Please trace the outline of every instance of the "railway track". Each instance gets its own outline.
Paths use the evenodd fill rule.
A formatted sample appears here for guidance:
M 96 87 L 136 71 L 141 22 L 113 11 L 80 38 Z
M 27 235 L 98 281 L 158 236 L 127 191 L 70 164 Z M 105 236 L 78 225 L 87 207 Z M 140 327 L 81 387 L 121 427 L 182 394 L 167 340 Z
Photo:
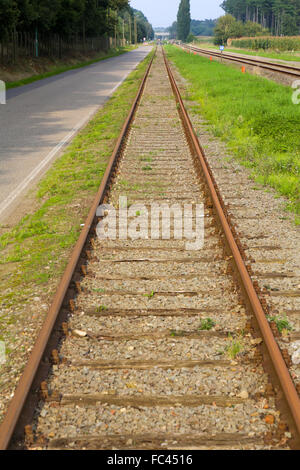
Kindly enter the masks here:
M 33 449 L 278 449 L 299 448 L 300 414 L 299 397 L 259 299 L 259 289 L 251 282 L 245 254 L 227 214 L 202 150 L 191 126 L 170 68 L 162 50 L 158 50 L 149 67 L 119 139 L 80 238 L 75 248 L 45 323 L 0 430 L 0 448 Z M 186 250 L 186 240 L 176 239 L 176 216 L 170 226 L 170 237 L 151 237 L 150 227 L 144 228 L 149 238 L 99 240 L 96 224 L 110 213 L 96 211 L 100 203 L 114 205 L 118 223 L 129 208 L 129 220 L 142 216 L 155 203 L 178 206 L 204 204 L 204 212 L 190 212 L 185 222 L 204 222 L 205 238 L 203 249 Z M 159 215 L 152 218 L 157 224 Z
M 242 56 L 240 58 L 236 55 L 228 53 L 227 52 L 223 53 L 208 50 L 184 44 L 183 49 L 202 54 L 206 56 L 215 57 L 221 59 L 232 61 L 232 62 L 250 66 L 253 67 L 258 67 L 267 71 L 271 72 L 275 72 L 289 76 L 295 79 L 300 78 L 300 68 L 298 67 L 281 64 L 274 62 L 267 61 L 262 59 L 256 59 L 249 57 Z

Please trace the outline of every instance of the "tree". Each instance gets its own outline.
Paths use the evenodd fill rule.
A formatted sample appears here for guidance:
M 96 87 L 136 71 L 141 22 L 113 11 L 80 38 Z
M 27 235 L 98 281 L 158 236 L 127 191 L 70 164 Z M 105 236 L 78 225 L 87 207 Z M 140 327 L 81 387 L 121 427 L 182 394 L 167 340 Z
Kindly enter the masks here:
M 196 36 L 213 36 L 213 32 L 217 22 L 217 20 L 212 20 L 208 19 L 200 21 L 201 20 L 193 20 L 192 18 L 191 23 L 191 33 Z
M 37 27 L 39 31 L 43 31 L 47 32 L 52 30 L 55 26 L 60 5 L 61 0 L 30 0 L 30 2 L 27 2 L 27 11 L 30 16 L 27 18 L 30 22 L 30 27 L 29 29 L 33 30 Z
M 154 39 L 154 32 L 152 26 L 142 12 L 132 9 L 129 5 L 129 0 L 0 0 L 0 40 L 4 38 L 11 32 L 29 32 L 33 33 L 37 30 L 38 34 L 44 36 L 58 34 L 62 39 L 77 36 L 82 37 L 84 43 L 86 37 L 102 36 L 103 35 L 123 37 L 128 40 L 133 39 L 133 30 L 134 16 L 136 16 L 137 24 L 138 40 L 142 41 L 144 37 L 148 39 Z
M 16 26 L 18 20 L 19 12 L 16 2 L 13 0 L 0 0 L 0 39 L 5 37 L 9 31 L 13 30 Z
M 186 41 L 187 43 L 191 43 L 195 40 L 195 36 L 191 33 L 190 33 L 187 38 Z
M 168 31 L 170 35 L 170 39 L 176 39 L 177 37 L 177 22 L 175 21 L 168 29 Z
M 300 32 L 300 0 L 224 0 L 221 6 L 227 14 L 233 15 L 237 20 L 241 20 L 243 23 L 251 21 L 253 23 L 259 24 L 263 29 L 267 28 L 275 35 L 298 35 Z
M 85 0 L 61 0 L 60 8 L 57 14 L 56 24 L 54 30 L 59 34 L 65 36 L 69 36 L 77 33 L 81 26 L 81 20 L 84 12 L 85 4 Z
M 190 32 L 191 19 L 190 10 L 190 0 L 181 0 L 179 7 L 177 18 L 177 38 L 182 41 L 185 42 Z
M 227 40 L 234 35 L 234 31 L 236 26 L 236 20 L 233 15 L 228 14 L 226 16 L 220 17 L 217 23 L 217 25 L 214 31 L 215 35 L 215 42 L 216 44 L 225 45 L 227 44 Z
M 270 32 L 259 24 L 249 21 L 245 23 L 238 21 L 231 15 L 228 14 L 218 19 L 217 25 L 215 31 L 215 44 L 221 44 L 226 45 L 228 38 L 239 38 L 244 36 L 252 37 L 266 35 L 270 34 Z
M 270 32 L 268 30 L 262 27 L 263 26 L 259 24 L 251 21 L 247 21 L 244 25 L 244 33 L 243 35 L 247 37 L 252 37 L 264 35 L 266 35 Z
M 134 16 L 136 17 L 137 25 L 137 38 L 138 42 L 142 42 L 145 37 L 148 40 L 152 40 L 154 37 L 154 31 L 151 24 L 148 21 L 148 20 L 142 12 L 138 10 L 133 9 Z

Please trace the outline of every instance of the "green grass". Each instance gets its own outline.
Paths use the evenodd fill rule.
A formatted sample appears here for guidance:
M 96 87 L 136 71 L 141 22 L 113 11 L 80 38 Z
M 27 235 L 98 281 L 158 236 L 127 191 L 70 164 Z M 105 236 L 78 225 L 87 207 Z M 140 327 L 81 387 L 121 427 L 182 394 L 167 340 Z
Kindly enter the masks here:
M 149 298 L 149 299 L 154 297 L 155 293 L 156 292 L 152 291 L 148 294 L 142 294 L 146 297 Z
M 154 160 L 150 157 L 140 157 L 140 161 L 145 162 L 151 162 Z
M 96 312 L 99 313 L 103 311 L 105 311 L 109 308 L 108 307 L 104 305 L 100 305 L 100 306 L 96 308 Z
M 149 55 L 129 76 L 112 97 L 81 132 L 77 135 L 62 157 L 57 160 L 38 185 L 38 190 L 34 196 L 38 208 L 35 212 L 26 216 L 12 229 L 6 232 L 2 229 L 0 240 L 0 309 L 14 306 L 17 302 L 25 305 L 31 295 L 39 286 L 40 292 L 49 295 L 49 290 L 60 277 L 66 266 L 68 255 L 77 240 L 91 203 L 99 186 L 115 143 L 138 89 L 142 77 L 150 60 Z M 0 326 L 9 319 L 4 316 L 0 320 Z
M 103 53 L 99 56 L 93 59 L 81 62 L 74 65 L 64 65 L 57 67 L 54 66 L 51 70 L 42 74 L 35 75 L 17 81 L 11 82 L 6 82 L 6 87 L 7 89 L 19 87 L 25 85 L 47 78 L 72 70 L 84 67 L 99 62 L 103 60 L 123 54 L 133 49 L 133 47 L 124 47 L 110 50 L 107 54 Z
M 202 331 L 206 330 L 208 331 L 212 329 L 216 324 L 211 318 L 206 318 L 208 319 L 203 319 L 202 318 L 201 323 L 198 329 Z
M 234 339 L 229 335 L 230 344 L 227 346 L 225 350 L 227 354 L 231 359 L 235 359 L 239 353 L 243 351 L 244 347 L 243 342 L 237 339 Z
M 268 316 L 268 321 L 271 322 L 275 322 L 278 329 L 281 334 L 284 330 L 288 331 L 292 331 L 293 330 L 292 326 L 289 322 L 286 316 L 284 318 L 276 316 Z
M 228 148 L 236 159 L 245 166 L 251 169 L 252 175 L 256 182 L 274 188 L 278 194 L 288 198 L 287 208 L 296 214 L 296 224 L 300 222 L 300 106 L 292 103 L 292 89 L 264 78 L 242 73 L 234 68 L 215 62 L 210 63 L 209 59 L 198 56 L 190 55 L 173 46 L 167 46 L 166 49 L 170 59 L 174 62 L 182 76 L 190 82 L 189 99 L 199 104 L 191 107 L 191 112 L 203 115 L 206 119 L 215 136 L 226 142 Z
M 142 170 L 145 171 L 152 171 L 152 167 L 149 165 L 142 167 Z
M 141 186 L 139 184 L 135 184 L 128 181 L 124 179 L 123 179 L 119 181 L 119 183 L 122 189 L 129 191 L 137 191 L 141 189 Z
M 245 49 L 238 48 L 226 47 L 225 52 L 239 53 L 244 55 L 257 56 L 274 59 L 280 60 L 293 61 L 300 61 L 300 51 L 295 53 L 292 52 L 280 53 L 271 50 L 267 51 L 261 50 L 261 49 L 256 51 Z M 220 51 L 219 46 L 214 45 L 210 43 L 198 43 L 194 45 L 207 49 L 215 50 Z

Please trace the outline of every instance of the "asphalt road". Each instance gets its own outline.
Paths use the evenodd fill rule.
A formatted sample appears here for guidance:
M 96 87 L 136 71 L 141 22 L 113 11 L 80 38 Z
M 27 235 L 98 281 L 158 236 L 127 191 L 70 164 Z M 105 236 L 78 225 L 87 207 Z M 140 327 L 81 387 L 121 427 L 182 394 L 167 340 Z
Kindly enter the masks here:
M 0 223 L 7 219 L 31 186 L 36 182 L 77 132 L 105 102 L 128 75 L 150 51 L 152 47 L 141 47 L 136 50 L 83 68 L 74 70 L 15 89 L 8 90 L 6 105 L 0 104 Z

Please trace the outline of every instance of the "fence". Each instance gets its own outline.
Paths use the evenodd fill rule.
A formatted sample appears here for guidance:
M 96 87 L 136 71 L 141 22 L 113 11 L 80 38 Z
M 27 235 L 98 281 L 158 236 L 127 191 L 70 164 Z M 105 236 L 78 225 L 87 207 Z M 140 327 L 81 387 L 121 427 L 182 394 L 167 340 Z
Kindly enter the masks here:
M 34 58 L 38 57 L 61 58 L 68 55 L 75 55 L 93 52 L 107 51 L 108 49 L 123 46 L 125 41 L 119 38 L 100 37 L 94 38 L 83 38 L 78 36 L 63 38 L 58 35 L 47 36 L 39 35 L 37 39 L 35 35 L 31 33 L 21 32 L 14 32 L 4 40 L 0 41 L 0 64 L 16 63 L 21 58 Z

